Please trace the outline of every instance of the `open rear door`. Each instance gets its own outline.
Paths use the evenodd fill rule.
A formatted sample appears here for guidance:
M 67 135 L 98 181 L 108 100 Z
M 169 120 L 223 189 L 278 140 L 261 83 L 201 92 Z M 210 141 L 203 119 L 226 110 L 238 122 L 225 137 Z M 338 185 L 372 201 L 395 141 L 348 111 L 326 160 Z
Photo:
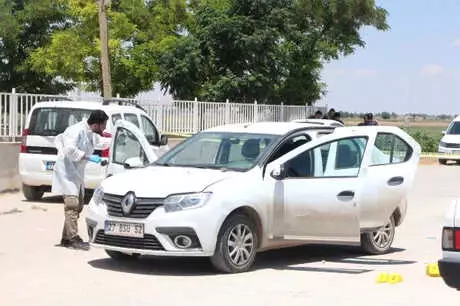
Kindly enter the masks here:
M 154 162 L 158 158 L 153 149 L 140 129 L 132 123 L 125 120 L 118 120 L 115 129 L 114 137 L 111 148 L 107 175 L 109 176 L 128 170 L 126 169 L 142 167 Z

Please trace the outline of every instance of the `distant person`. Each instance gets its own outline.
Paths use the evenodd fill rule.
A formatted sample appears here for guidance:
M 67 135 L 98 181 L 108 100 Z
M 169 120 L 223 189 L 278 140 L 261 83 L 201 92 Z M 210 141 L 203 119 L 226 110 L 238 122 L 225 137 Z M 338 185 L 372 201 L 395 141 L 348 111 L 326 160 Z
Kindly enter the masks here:
M 308 118 L 311 119 L 321 119 L 323 117 L 323 113 L 319 110 L 318 110 L 313 114 L 315 115 L 312 115 Z
M 331 108 L 323 117 L 323 119 L 327 119 L 334 120 L 334 116 L 335 112 L 336 112 L 334 108 Z
M 357 125 L 362 126 L 374 126 L 379 125 L 377 121 L 374 120 L 373 115 L 372 113 L 366 113 L 363 118 L 363 122 L 362 122 Z
M 332 120 L 338 121 L 339 122 L 343 124 L 344 126 L 344 122 L 341 119 L 341 113 L 339 112 L 334 112 L 334 114 Z

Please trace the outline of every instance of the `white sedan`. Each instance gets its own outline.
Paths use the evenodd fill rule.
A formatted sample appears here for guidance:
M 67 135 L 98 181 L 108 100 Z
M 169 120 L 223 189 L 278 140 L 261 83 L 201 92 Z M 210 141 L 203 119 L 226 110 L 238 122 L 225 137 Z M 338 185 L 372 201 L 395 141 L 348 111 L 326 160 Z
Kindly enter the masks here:
M 405 132 L 396 127 L 379 126 L 373 127 L 321 127 L 299 123 L 279 123 L 270 122 L 217 127 L 200 132 L 177 146 L 155 161 L 150 160 L 151 149 L 140 131 L 134 126 L 121 122 L 117 128 L 111 162 L 117 162 L 117 140 L 118 134 L 138 140 L 140 150 L 134 150 L 137 156 L 124 156 L 123 163 L 129 170 L 106 179 L 96 191 L 90 203 L 86 220 L 91 246 L 103 248 L 113 258 L 121 260 L 133 259 L 143 254 L 162 256 L 207 256 L 218 270 L 231 273 L 248 271 L 253 264 L 258 251 L 304 244 L 341 244 L 361 246 L 368 254 L 383 254 L 391 248 L 396 228 L 403 222 L 407 207 L 407 193 L 412 184 L 420 154 L 420 145 Z

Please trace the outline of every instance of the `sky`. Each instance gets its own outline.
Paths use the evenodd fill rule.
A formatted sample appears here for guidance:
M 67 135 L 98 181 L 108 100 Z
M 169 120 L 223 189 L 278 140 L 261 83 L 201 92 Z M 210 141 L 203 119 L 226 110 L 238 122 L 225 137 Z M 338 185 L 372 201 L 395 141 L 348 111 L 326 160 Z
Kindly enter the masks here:
M 455 114 L 460 113 L 460 0 L 376 0 L 377 5 L 385 8 L 388 12 L 387 22 L 391 28 L 387 31 L 378 31 L 373 28 L 366 28 L 361 31 L 366 47 L 357 49 L 355 53 L 326 64 L 322 75 L 323 81 L 327 83 L 327 93 L 321 102 L 337 110 L 355 112 L 379 112 L 384 111 L 400 113 Z

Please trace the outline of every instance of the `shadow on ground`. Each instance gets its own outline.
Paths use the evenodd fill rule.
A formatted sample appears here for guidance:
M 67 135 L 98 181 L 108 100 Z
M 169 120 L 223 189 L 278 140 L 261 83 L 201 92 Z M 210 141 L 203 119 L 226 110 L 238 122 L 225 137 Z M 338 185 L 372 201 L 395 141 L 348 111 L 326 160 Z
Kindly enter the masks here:
M 256 262 L 252 270 L 253 272 L 266 269 L 300 271 L 323 272 L 346 274 L 359 274 L 374 271 L 375 268 L 380 266 L 403 265 L 413 264 L 417 261 L 398 260 L 381 258 L 383 257 L 363 256 L 359 249 L 351 247 L 325 246 L 318 246 L 310 245 L 264 252 L 257 255 Z M 148 256 L 142 256 L 139 259 L 127 262 L 118 262 L 108 257 L 94 260 L 88 262 L 93 268 L 120 272 L 151 275 L 190 276 L 216 275 L 220 273 L 215 270 L 207 258 L 168 258 Z M 404 251 L 404 249 L 393 248 L 390 254 Z M 334 263 L 335 266 L 340 263 L 340 267 L 330 267 L 330 263 Z

